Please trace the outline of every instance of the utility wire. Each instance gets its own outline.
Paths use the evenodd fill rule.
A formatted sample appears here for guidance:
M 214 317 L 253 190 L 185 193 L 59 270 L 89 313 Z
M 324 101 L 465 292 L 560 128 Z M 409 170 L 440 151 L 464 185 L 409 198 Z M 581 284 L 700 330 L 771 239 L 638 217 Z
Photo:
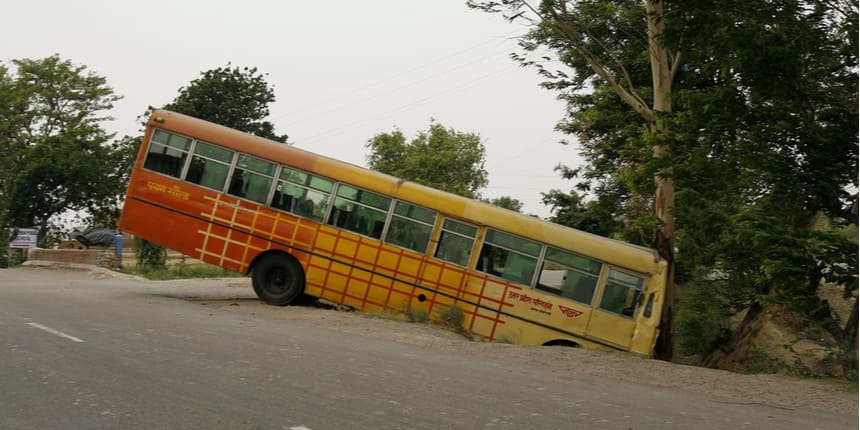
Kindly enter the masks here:
M 493 38 L 471 46 L 404 71 L 399 72 L 339 96 L 331 98 L 322 102 L 298 107 L 277 116 L 279 120 L 302 118 L 306 119 L 318 116 L 361 103 L 417 85 L 439 76 L 447 74 L 499 54 L 495 50 L 507 40 L 510 40 L 513 34 L 499 38 Z M 307 115 L 301 114 L 311 112 L 328 106 L 332 103 L 355 95 L 359 95 L 371 88 L 387 83 L 396 78 L 407 75 L 419 70 L 423 70 L 430 66 L 492 43 L 496 44 L 492 52 L 479 58 L 418 80 L 393 88 L 381 90 L 363 98 L 350 102 L 346 102 L 330 108 Z
M 496 43 L 495 49 L 507 40 L 515 35 L 511 34 L 500 38 L 492 38 L 442 57 L 433 60 L 403 71 L 394 74 L 356 89 L 345 94 L 346 98 L 358 94 L 360 94 L 369 89 L 388 82 L 394 79 L 411 73 L 419 70 L 423 70 L 430 66 L 492 43 Z M 321 106 L 326 106 L 333 102 L 343 99 L 344 95 L 340 95 L 318 103 L 298 107 L 288 111 L 284 114 L 278 115 L 277 119 L 285 119 L 285 117 L 300 113 L 314 110 Z M 445 74 L 486 58 L 497 53 L 493 52 L 485 56 L 441 73 Z M 407 87 L 427 80 L 441 74 L 437 74 L 403 87 Z M 367 98 L 355 102 L 345 104 L 350 105 L 358 103 L 367 99 Z M 396 89 L 386 91 L 386 94 L 397 90 Z M 334 108 L 325 111 L 325 113 L 338 108 Z
M 347 129 L 351 129 L 356 125 L 364 123 L 373 120 L 385 118 L 396 112 L 400 112 L 405 111 L 426 103 L 431 100 L 454 92 L 473 87 L 481 83 L 486 82 L 488 78 L 500 75 L 509 69 L 506 67 L 480 76 L 465 83 L 414 101 L 383 112 L 375 116 L 363 118 L 310 136 L 301 142 L 297 141 L 296 145 L 311 143 L 318 140 L 323 137 L 339 134 Z
M 371 94 L 362 98 L 340 104 L 318 112 L 312 112 L 313 109 L 304 111 L 296 116 L 289 118 L 295 121 L 301 119 L 306 119 L 320 116 L 355 105 L 373 100 L 399 91 L 408 88 L 413 87 L 425 82 L 461 69 L 476 63 L 478 63 L 498 54 L 496 52 L 492 52 L 484 56 L 468 62 L 456 66 L 443 71 L 412 82 L 407 83 L 403 85 L 382 90 Z

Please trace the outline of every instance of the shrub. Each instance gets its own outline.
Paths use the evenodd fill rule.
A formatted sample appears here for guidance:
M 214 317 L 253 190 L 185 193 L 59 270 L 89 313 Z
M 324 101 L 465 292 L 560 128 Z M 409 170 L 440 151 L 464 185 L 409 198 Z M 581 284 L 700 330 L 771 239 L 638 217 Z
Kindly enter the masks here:
M 166 267 L 167 254 L 166 249 L 156 244 L 152 243 L 140 238 L 135 237 L 133 247 L 136 257 L 138 267 L 147 270 L 165 269 Z
M 443 307 L 438 313 L 440 321 L 442 325 L 459 333 L 464 331 L 463 327 L 464 315 L 463 310 L 455 306 L 449 306 L 447 307 Z

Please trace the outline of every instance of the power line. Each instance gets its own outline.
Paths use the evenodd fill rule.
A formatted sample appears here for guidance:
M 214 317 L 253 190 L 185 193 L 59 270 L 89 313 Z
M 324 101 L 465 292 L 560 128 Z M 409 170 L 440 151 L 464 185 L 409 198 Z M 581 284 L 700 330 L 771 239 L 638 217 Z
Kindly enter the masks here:
M 499 38 L 492 38 L 442 57 L 433 60 L 403 71 L 394 74 L 351 91 L 345 94 L 346 97 L 362 93 L 366 90 L 388 82 L 394 79 L 428 67 L 446 60 L 452 58 L 494 42 L 498 45 L 492 49 L 498 48 L 505 40 L 509 40 L 513 35 L 509 35 Z M 298 107 L 278 116 L 276 119 L 284 119 L 288 116 L 295 114 L 314 110 L 321 106 L 326 106 L 335 101 L 343 99 L 343 95 L 330 98 L 322 102 Z M 496 52 L 492 52 L 485 56 L 423 79 L 397 88 L 386 91 L 382 94 L 387 94 L 425 81 L 437 76 L 449 73 L 453 71 L 482 60 L 496 54 Z M 375 97 L 371 96 L 327 110 L 318 114 L 326 113 L 343 107 L 353 105 Z
M 431 100 L 450 93 L 472 87 L 476 86 L 481 81 L 486 81 L 486 78 L 497 76 L 508 69 L 507 67 L 480 76 L 456 87 L 449 88 L 449 89 L 432 94 L 431 95 L 397 107 L 384 112 L 376 116 L 365 118 L 341 125 L 341 126 L 318 133 L 309 137 L 302 142 L 296 142 L 297 145 L 305 144 L 313 142 L 323 137 L 338 134 L 346 129 L 352 128 L 356 125 L 364 123 L 368 121 L 387 117 L 396 112 L 400 112 L 408 110 L 425 103 Z
M 493 52 L 484 56 L 468 62 L 456 66 L 443 71 L 403 85 L 382 90 L 356 100 L 340 104 L 321 111 L 315 112 L 311 109 L 303 111 L 297 116 L 290 118 L 293 120 L 312 118 L 327 114 L 344 108 L 356 105 L 380 98 L 386 95 L 394 93 L 407 88 L 413 87 L 430 80 L 448 74 L 484 60 L 497 54 Z

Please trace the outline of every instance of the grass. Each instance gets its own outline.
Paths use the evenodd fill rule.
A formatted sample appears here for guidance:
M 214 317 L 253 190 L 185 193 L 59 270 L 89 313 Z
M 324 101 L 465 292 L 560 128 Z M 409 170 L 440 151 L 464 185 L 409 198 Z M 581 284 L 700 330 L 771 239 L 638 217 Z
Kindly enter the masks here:
M 439 321 L 442 326 L 471 340 L 473 340 L 472 335 L 464 328 L 463 324 L 465 317 L 463 310 L 461 308 L 454 306 L 442 307 L 438 312 Z
M 242 274 L 224 269 L 217 266 L 206 264 L 196 264 L 190 265 L 183 262 L 163 268 L 151 269 L 137 266 L 124 269 L 125 272 L 140 276 L 150 280 L 163 280 L 182 279 L 205 278 L 232 277 L 242 277 Z
M 433 324 L 438 325 L 448 330 L 461 335 L 470 340 L 474 340 L 472 334 L 463 327 L 465 316 L 463 310 L 455 306 L 450 306 L 442 307 L 434 313 L 435 317 L 431 318 L 430 314 L 426 311 L 422 309 L 412 309 L 405 305 L 400 311 L 396 310 L 388 309 L 380 311 L 361 311 L 362 314 L 372 318 L 378 318 L 405 322 L 425 324 Z
M 410 309 L 406 310 L 406 315 L 409 321 L 415 323 L 427 323 L 429 320 L 429 314 L 425 311 L 421 309 L 414 310 Z

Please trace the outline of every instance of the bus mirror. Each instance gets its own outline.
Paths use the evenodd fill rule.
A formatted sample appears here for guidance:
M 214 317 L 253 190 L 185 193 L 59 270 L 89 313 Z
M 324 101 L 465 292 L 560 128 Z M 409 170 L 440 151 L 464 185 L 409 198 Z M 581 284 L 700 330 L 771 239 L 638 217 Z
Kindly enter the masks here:
M 651 316 L 652 314 L 654 301 L 655 297 L 655 293 L 652 292 L 649 296 L 647 304 L 644 311 L 643 310 L 643 314 L 646 318 Z M 642 296 L 640 296 L 641 300 Z

